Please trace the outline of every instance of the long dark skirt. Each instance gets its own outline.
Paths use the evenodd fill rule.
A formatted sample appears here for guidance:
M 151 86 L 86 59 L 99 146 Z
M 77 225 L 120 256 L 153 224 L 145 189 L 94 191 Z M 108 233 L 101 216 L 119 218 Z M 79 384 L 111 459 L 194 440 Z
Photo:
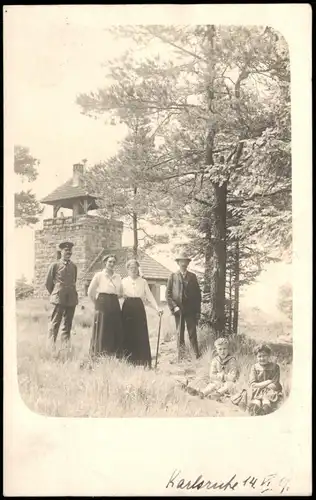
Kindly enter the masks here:
M 124 335 L 123 350 L 124 354 L 132 364 L 146 366 L 151 368 L 151 352 L 149 340 L 148 328 L 146 314 L 142 300 L 139 298 L 126 298 L 122 307 L 122 312 Z
M 106 354 L 120 357 L 122 353 L 123 330 L 121 309 L 117 295 L 113 294 L 100 293 L 96 301 L 93 330 L 90 345 L 90 355 L 93 357 L 104 355 Z

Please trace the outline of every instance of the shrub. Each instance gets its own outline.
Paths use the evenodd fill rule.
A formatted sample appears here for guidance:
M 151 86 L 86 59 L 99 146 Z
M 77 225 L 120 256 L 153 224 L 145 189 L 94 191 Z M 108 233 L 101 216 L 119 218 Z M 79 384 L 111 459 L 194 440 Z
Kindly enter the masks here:
M 27 281 L 25 277 L 23 277 L 17 280 L 16 279 L 15 290 L 15 294 L 16 300 L 20 300 L 28 298 L 32 296 L 34 292 L 34 288 L 32 284 L 27 283 Z
M 279 288 L 278 301 L 278 306 L 279 310 L 289 318 L 292 320 L 293 306 L 292 292 L 292 288 L 291 284 L 287 283 Z

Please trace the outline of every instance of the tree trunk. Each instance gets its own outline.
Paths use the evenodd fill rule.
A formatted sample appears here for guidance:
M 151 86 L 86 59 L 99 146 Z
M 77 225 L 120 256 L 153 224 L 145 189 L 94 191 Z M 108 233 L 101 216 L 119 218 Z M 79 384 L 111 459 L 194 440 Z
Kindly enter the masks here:
M 229 292 L 228 311 L 228 332 L 230 336 L 232 332 L 232 311 L 233 313 L 232 306 L 233 297 L 232 294 L 232 286 L 233 288 L 232 277 L 233 273 L 231 268 L 230 266 L 229 273 Z
M 205 278 L 209 295 L 210 315 L 210 324 L 213 336 L 216 338 L 225 333 L 225 296 L 226 274 L 226 212 L 227 190 L 227 184 L 225 183 L 221 186 L 213 184 L 212 188 L 213 194 L 213 209 L 210 215 L 212 222 L 212 233 L 206 244 L 205 263 Z
M 211 227 L 206 236 L 205 259 L 205 280 L 208 293 L 210 309 L 210 316 L 209 320 L 212 336 L 216 338 L 224 333 L 225 329 L 225 297 L 226 275 L 226 222 L 227 200 L 227 182 L 220 184 L 211 181 L 210 190 L 210 203 L 212 207 L 208 215 L 211 222 Z M 212 102 L 214 95 L 213 89 L 214 73 L 214 44 L 215 26 L 209 26 L 207 34 L 210 45 L 210 54 L 209 77 L 208 100 L 210 119 L 206 147 L 206 165 L 210 166 L 214 165 L 213 153 L 215 134 L 215 119 L 214 112 L 212 108 Z
M 136 260 L 137 259 L 138 249 L 138 225 L 137 214 L 134 210 L 133 212 L 132 218 L 133 220 L 133 256 Z M 134 197 L 136 197 L 137 191 L 137 187 L 134 187 Z
M 234 299 L 233 320 L 233 334 L 237 334 L 238 330 L 239 308 L 239 263 L 239 243 L 240 242 L 236 241 L 234 260 L 234 273 L 235 277 L 234 288 Z
M 133 214 L 133 255 L 135 259 L 137 258 L 138 250 L 138 230 L 137 219 L 137 215 L 134 211 Z

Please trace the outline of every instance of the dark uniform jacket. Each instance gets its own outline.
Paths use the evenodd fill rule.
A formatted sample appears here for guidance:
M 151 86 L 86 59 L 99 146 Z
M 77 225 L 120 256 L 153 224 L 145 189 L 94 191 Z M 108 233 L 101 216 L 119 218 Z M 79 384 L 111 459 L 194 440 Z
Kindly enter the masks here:
M 177 305 L 183 313 L 197 315 L 201 313 L 201 292 L 196 275 L 188 270 L 184 279 L 180 271 L 177 272 L 171 274 L 167 282 L 166 295 L 167 303 L 172 313 Z
M 50 295 L 50 302 L 56 305 L 60 305 L 68 307 L 75 307 L 78 303 L 78 295 L 76 290 L 77 270 L 77 266 L 71 261 L 65 262 L 62 259 L 50 265 L 46 280 L 46 287 Z

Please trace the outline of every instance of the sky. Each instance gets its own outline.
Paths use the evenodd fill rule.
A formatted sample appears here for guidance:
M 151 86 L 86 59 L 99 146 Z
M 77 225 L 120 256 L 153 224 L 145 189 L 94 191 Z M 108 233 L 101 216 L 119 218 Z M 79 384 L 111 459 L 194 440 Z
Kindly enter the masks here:
M 80 109 L 75 102 L 78 93 L 93 91 L 103 85 L 106 69 L 103 65 L 109 58 L 117 57 L 129 47 L 129 42 L 113 42 L 113 38 L 106 32 L 103 26 L 85 24 L 84 19 L 63 15 L 42 10 L 36 15 L 36 8 L 16 13 L 12 22 L 8 52 L 10 56 L 8 73 L 10 86 L 9 94 L 10 112 L 10 121 L 14 130 L 14 143 L 29 147 L 31 154 L 40 160 L 38 179 L 31 185 L 25 185 L 25 189 L 31 187 L 39 199 L 45 196 L 72 176 L 72 166 L 84 158 L 88 159 L 90 165 L 115 154 L 120 140 L 124 137 L 124 127 L 105 125 L 103 119 L 95 120 L 81 114 Z M 22 245 L 29 250 L 16 256 L 16 275 L 24 274 L 28 279 L 32 278 L 34 270 L 34 230 L 26 228 L 16 230 L 17 249 Z M 51 217 L 52 207 L 45 207 L 43 218 Z M 15 178 L 17 190 L 21 187 L 21 181 Z
M 41 160 L 38 180 L 34 185 L 34 190 L 40 197 L 66 180 L 72 174 L 72 165 L 84 158 L 88 158 L 89 162 L 94 163 L 115 153 L 118 141 L 122 138 L 124 130 L 118 126 L 107 126 L 100 120 L 94 120 L 81 114 L 80 109 L 74 102 L 78 93 L 93 91 L 103 84 L 106 70 L 102 65 L 109 57 L 118 56 L 126 47 L 114 42 L 102 28 L 84 26 L 64 21 L 57 22 L 53 19 L 37 18 L 29 15 L 26 19 L 16 19 L 14 34 L 11 39 L 9 68 L 10 74 L 10 93 L 14 100 L 12 106 L 15 142 L 29 147 L 33 155 Z
M 6 68 L 5 85 L 7 109 L 6 118 L 14 143 L 28 147 L 32 155 L 40 160 L 38 179 L 30 186 L 40 200 L 72 176 L 72 165 L 85 158 L 92 165 L 115 154 L 125 131 L 124 127 L 106 125 L 102 119 L 95 120 L 81 114 L 75 102 L 77 94 L 95 90 L 104 84 L 106 72 L 106 61 L 118 57 L 131 46 L 130 40 L 116 40 L 107 32 L 102 16 L 93 16 L 93 24 L 87 16 L 79 15 L 74 9 L 43 8 L 33 6 L 15 11 L 11 9 L 7 24 L 10 28 L 4 51 Z M 16 246 L 16 276 L 24 275 L 31 281 L 34 271 L 34 229 L 25 228 L 16 230 L 15 234 Z M 259 286 L 257 301 L 267 300 L 269 294 L 263 291 L 287 280 L 290 271 L 270 272 L 271 283 Z M 151 254 L 173 271 L 176 267 L 170 248 L 168 252 L 154 252 Z M 130 245 L 132 241 L 130 232 L 123 235 L 123 245 Z M 52 207 L 46 207 L 43 218 L 51 217 Z M 21 182 L 15 178 L 16 190 L 21 186 Z M 254 291 L 248 297 L 254 297 Z
M 84 158 L 88 158 L 88 165 L 92 165 L 115 154 L 120 143 L 126 132 L 124 126 L 117 125 L 113 126 L 105 124 L 103 119 L 96 120 L 81 114 L 79 106 L 75 102 L 78 93 L 93 91 L 103 86 L 107 70 L 105 62 L 118 57 L 131 47 L 131 40 L 116 40 L 104 27 L 104 23 L 93 18 L 93 25 L 86 18 L 78 15 L 71 8 L 66 15 L 55 9 L 51 10 L 32 8 L 17 12 L 11 19 L 10 41 L 8 45 L 9 91 L 10 114 L 9 118 L 14 134 L 14 143 L 29 147 L 31 154 L 40 160 L 38 179 L 30 185 L 22 182 L 20 178 L 15 177 L 15 190 L 32 188 L 39 200 L 71 177 L 73 165 Z M 33 228 L 15 229 L 16 249 L 16 276 L 24 275 L 29 281 L 34 277 L 34 229 L 42 228 L 40 223 Z M 177 267 L 169 250 L 164 252 L 158 249 L 151 254 L 173 271 Z M 123 235 L 123 246 L 132 245 L 132 233 L 126 230 Z M 53 207 L 45 206 L 42 219 L 51 217 Z M 156 45 L 146 50 L 149 54 L 158 50 Z M 164 228 L 155 228 L 155 232 L 165 232 Z M 28 251 L 21 253 L 17 250 L 23 247 Z

